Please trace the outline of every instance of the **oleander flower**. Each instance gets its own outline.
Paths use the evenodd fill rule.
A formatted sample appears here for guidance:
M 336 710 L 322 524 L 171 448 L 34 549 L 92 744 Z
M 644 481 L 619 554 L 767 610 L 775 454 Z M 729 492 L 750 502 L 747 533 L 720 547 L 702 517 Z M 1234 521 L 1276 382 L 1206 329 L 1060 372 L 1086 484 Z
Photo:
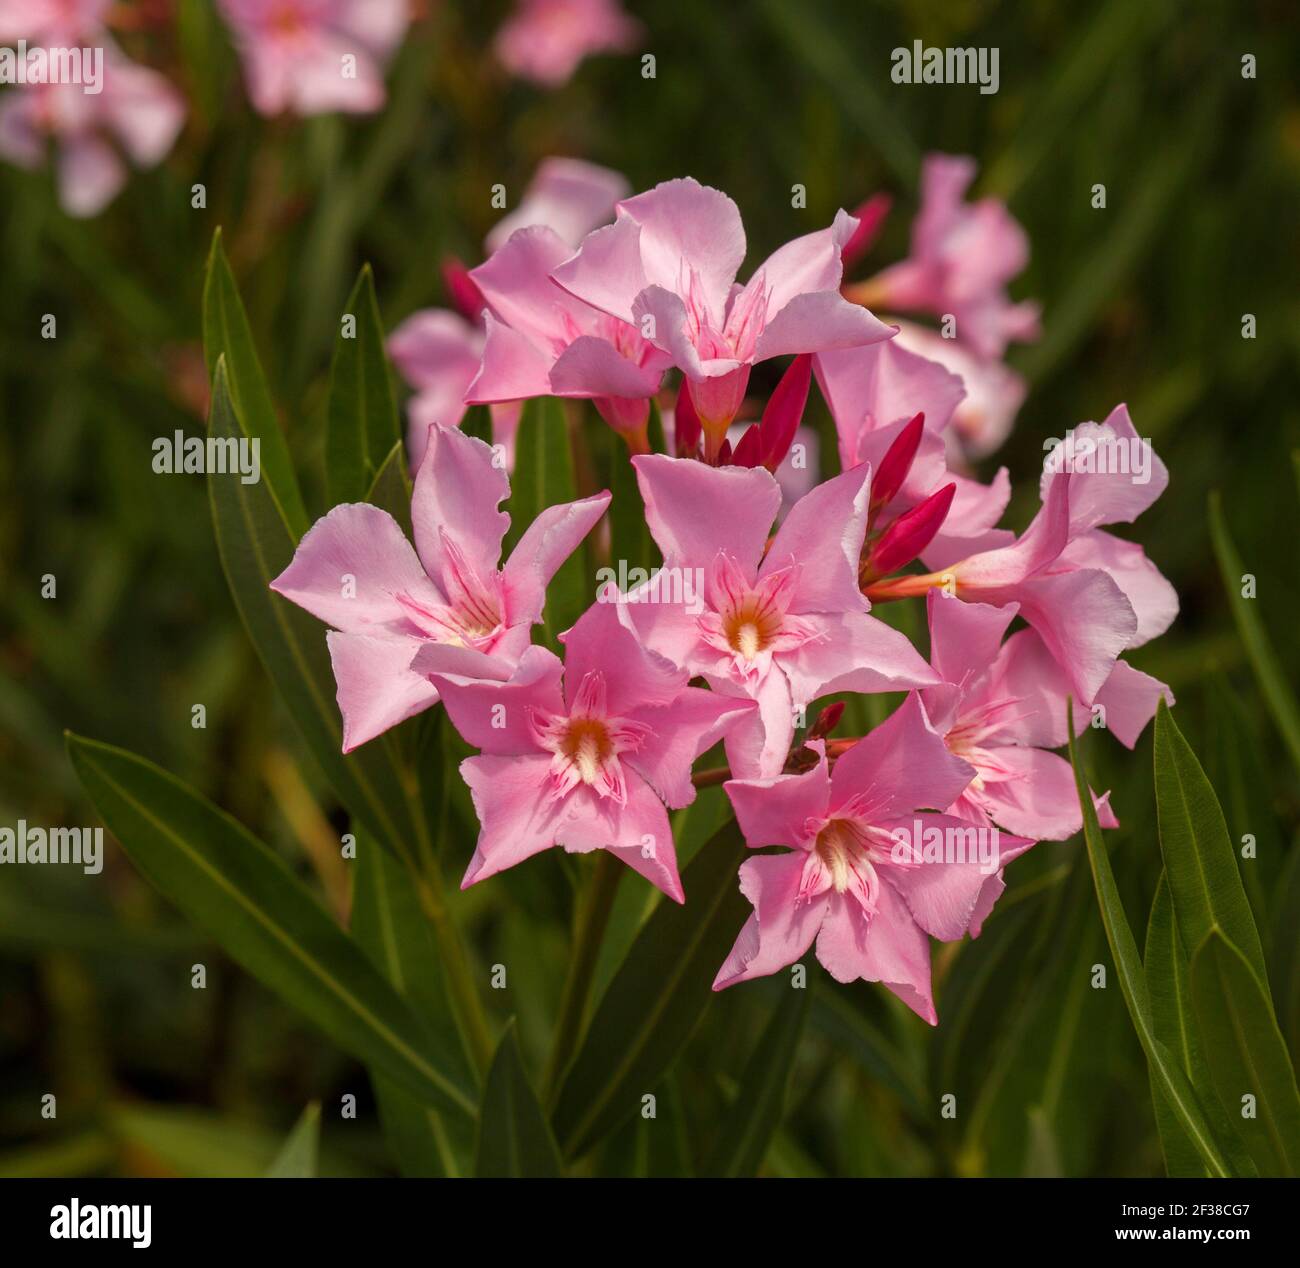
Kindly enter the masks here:
M 776 774 L 786 761 L 799 712 L 815 699 L 834 692 L 904 690 L 938 680 L 904 636 L 868 614 L 870 606 L 858 586 L 859 557 L 867 522 L 870 470 L 865 464 L 819 485 L 793 506 L 769 546 L 767 536 L 782 500 L 779 483 L 763 468 L 713 467 L 691 460 L 650 454 L 633 459 L 649 525 L 670 576 L 701 579 L 692 600 L 649 586 L 633 591 L 619 607 L 626 621 L 652 649 L 724 693 L 754 698 L 760 707 L 725 737 L 731 771 L 744 777 Z
M 383 80 L 384 65 L 400 43 L 409 25 L 408 0 L 219 0 L 242 58 L 249 97 L 256 110 L 263 115 L 293 114 L 307 116 L 330 112 L 369 113 L 381 109 L 387 97 Z
M 930 723 L 915 692 L 890 717 L 829 764 L 821 740 L 812 742 L 819 760 L 809 772 L 727 782 L 725 787 L 748 847 L 784 846 L 786 852 L 749 858 L 740 868 L 740 888 L 755 909 L 715 979 L 714 990 L 776 972 L 800 959 L 815 942 L 817 959 L 838 982 L 880 981 L 926 1021 L 937 1024 L 930 984 L 929 935 L 950 942 L 970 931 L 984 887 L 998 866 L 1031 844 L 1013 836 L 987 839 L 987 857 L 954 857 L 948 847 L 933 851 L 926 842 L 969 843 L 977 829 L 950 814 L 934 813 L 955 803 L 975 774 L 974 767 L 952 753 Z
M 55 47 L 78 47 L 83 38 L 101 33 L 105 28 L 113 0 L 0 0 L 0 42 L 9 43 L 24 39 L 30 46 Z
M 160 73 L 127 60 L 111 43 L 105 43 L 101 92 L 88 94 L 84 85 L 69 83 L 33 83 L 17 87 L 0 97 L 0 157 L 28 170 L 41 167 L 52 148 L 60 202 L 67 214 L 81 218 L 97 215 L 122 190 L 131 164 L 143 169 L 157 166 L 171 150 L 184 123 L 186 109 L 182 97 Z
M 479 372 L 485 349 L 484 296 L 462 264 L 450 259 L 443 266 L 444 279 L 458 310 L 426 309 L 412 314 L 393 331 L 388 342 L 389 351 L 401 375 L 417 391 L 408 406 L 407 450 L 412 472 L 419 470 L 429 425 L 437 423 L 447 426 L 460 426 L 467 406 L 464 396 Z M 617 172 L 577 159 L 551 156 L 540 164 L 516 208 L 496 223 L 484 241 L 489 255 L 501 247 L 517 229 L 543 224 L 574 249 L 587 232 L 611 218 L 616 200 L 627 192 L 627 180 Z M 507 466 L 512 465 L 513 445 L 522 406 L 518 398 L 491 403 L 493 441 L 507 454 Z
M 754 704 L 689 686 L 687 674 L 647 649 L 619 620 L 614 596 L 603 595 L 561 639 L 566 650 L 563 663 L 545 647 L 529 647 L 511 674 L 467 676 L 459 671 L 463 658 L 456 648 L 428 647 L 417 658 L 416 667 L 429 675 L 461 737 L 482 751 L 460 764 L 481 825 L 475 852 L 462 883 L 462 889 L 556 845 L 574 853 L 606 848 L 677 902 L 684 902 L 667 808 L 683 807 L 695 798 L 690 765 Z
M 727 195 L 687 178 L 667 182 L 618 204 L 614 224 L 587 236 L 577 254 L 553 269 L 551 277 L 573 296 L 633 329 L 685 374 L 697 416 L 705 429 L 705 460 L 713 461 L 744 397 L 751 365 L 771 357 L 862 345 L 889 338 L 893 332 L 858 305 L 846 301 L 839 293 L 842 272 L 840 252 L 857 227 L 854 218 L 840 210 L 831 227 L 791 241 L 768 258 L 743 287 L 734 281 L 747 247 L 739 210 Z
M 552 89 L 568 81 L 582 61 L 594 53 L 628 51 L 644 36 L 641 24 L 627 15 L 616 0 L 517 0 L 514 12 L 499 29 L 493 46 L 500 62 L 514 75 Z
M 1046 455 L 1040 488 L 1043 505 L 1025 532 L 1009 544 L 1000 529 L 988 534 L 988 548 L 955 559 L 952 543 L 935 544 L 922 555 L 931 572 L 875 582 L 867 590 L 876 600 L 922 594 L 935 585 L 958 597 L 999 606 L 1018 602 L 1020 615 L 1039 633 L 1080 705 L 1091 708 L 1111 676 L 1120 654 L 1167 630 L 1178 612 L 1178 596 L 1139 546 L 1099 530 L 1105 525 L 1132 521 L 1161 495 L 1169 480 L 1166 468 L 1137 434 L 1123 404 L 1102 423 L 1082 423 Z M 1147 471 L 1119 468 L 1147 462 Z
M 1039 308 L 1033 302 L 1011 303 L 1005 285 L 1026 267 L 1029 251 L 1027 235 L 999 200 L 988 198 L 969 204 L 962 200 L 977 171 L 974 159 L 932 153 L 924 160 L 921 178 L 921 208 L 913 224 L 910 255 L 867 281 L 846 287 L 846 294 L 883 311 L 923 312 L 955 319 L 955 335 L 984 360 L 1001 358 L 1009 342 L 1035 339 L 1039 332 Z
M 547 583 L 607 509 L 609 492 L 548 508 L 526 529 L 507 561 L 500 563 L 502 542 L 511 518 L 497 507 L 509 494 L 509 481 L 487 444 L 453 428 L 431 428 L 426 459 L 415 479 L 411 509 L 414 549 L 391 514 L 367 503 L 336 505 L 304 535 L 289 566 L 271 583 L 271 588 L 331 626 L 328 640 L 343 721 L 343 751 L 348 752 L 438 701 L 437 688 L 411 665 L 417 653 L 428 644 L 450 645 L 459 651 L 458 665 L 485 674 L 507 674 L 529 645 L 532 626 L 541 620 Z

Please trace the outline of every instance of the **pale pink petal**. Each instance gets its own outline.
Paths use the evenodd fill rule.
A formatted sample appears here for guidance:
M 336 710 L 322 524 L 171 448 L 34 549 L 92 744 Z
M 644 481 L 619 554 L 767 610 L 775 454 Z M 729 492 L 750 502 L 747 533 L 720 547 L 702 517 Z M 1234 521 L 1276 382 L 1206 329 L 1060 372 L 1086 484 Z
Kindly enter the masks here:
M 619 217 L 614 224 L 594 231 L 586 236 L 577 252 L 551 271 L 552 280 L 577 299 L 624 321 L 633 321 L 633 305 L 648 283 L 641 256 L 639 225 L 629 217 Z
M 1143 730 L 1155 714 L 1159 699 L 1163 697 L 1171 708 L 1175 702 L 1172 691 L 1164 684 L 1152 677 L 1133 668 L 1121 660 L 1117 660 L 1113 670 L 1097 695 L 1095 703 L 1104 708 L 1107 728 L 1129 749 L 1134 747 Z
M 540 164 L 516 209 L 502 217 L 486 236 L 485 245 L 488 255 L 499 249 L 515 230 L 532 225 L 548 225 L 568 246 L 576 248 L 586 234 L 613 217 L 615 203 L 630 191 L 626 179 L 617 172 L 576 158 L 549 157 Z
M 111 201 L 125 184 L 127 173 L 125 165 L 109 145 L 94 134 L 87 133 L 69 138 L 59 149 L 57 163 L 60 203 L 70 216 L 82 218 L 95 216 Z
M 543 792 L 550 765 L 550 755 L 478 756 L 466 759 L 459 768 L 469 788 L 480 827 L 476 849 L 460 885 L 462 889 L 513 866 L 555 845 L 563 806 L 547 800 Z
M 1128 647 L 1136 647 L 1163 633 L 1171 626 L 1179 611 L 1179 601 L 1175 589 L 1147 557 L 1140 546 L 1102 531 L 1092 531 L 1072 541 L 1062 553 L 1055 567 L 1096 568 L 1107 572 L 1129 600 L 1137 619 L 1137 628 Z
M 464 399 L 467 404 L 488 404 L 529 399 L 551 394 L 550 373 L 552 362 L 550 356 L 528 337 L 494 318 L 490 312 L 484 312 L 486 334 L 481 363 L 465 390 Z
M 408 383 L 421 390 L 437 389 L 449 379 L 461 383 L 460 396 L 476 373 L 480 362 L 484 340 L 483 331 L 455 312 L 441 308 L 416 311 L 396 327 L 388 338 L 387 350 L 399 372 Z
M 769 319 L 756 344 L 753 359 L 757 361 L 788 354 L 816 353 L 836 349 L 854 348 L 890 339 L 894 333 L 894 328 L 880 321 L 862 306 L 847 301 L 836 291 L 806 292 L 794 297 Z
M 765 546 L 769 529 L 780 507 L 780 487 L 767 470 L 730 467 L 712 468 L 694 460 L 670 458 L 664 455 L 642 455 L 633 459 L 650 529 L 667 566 L 710 567 L 719 551 L 725 551 L 752 575 Z
M 640 227 L 639 247 L 646 283 L 682 294 L 685 280 L 693 274 L 698 278 L 701 296 L 714 326 L 720 330 L 731 287 L 747 249 L 739 210 L 728 196 L 691 178 L 670 180 L 618 204 L 618 217 L 634 220 Z
M 611 500 L 610 492 L 603 491 L 589 498 L 545 508 L 526 529 L 503 568 L 502 576 L 506 591 L 507 619 L 510 624 L 525 622 L 532 624 L 541 620 L 547 587 L 559 568 L 574 552 L 603 515 Z
M 440 578 L 448 562 L 444 536 L 457 543 L 470 564 L 485 578 L 496 573 L 500 558 L 501 544 L 511 518 L 497 507 L 509 493 L 509 480 L 496 452 L 488 444 L 457 429 L 438 426 L 430 431 L 427 451 L 414 481 L 411 511 L 415 544 L 421 561 L 431 577 Z
M 272 589 L 336 629 L 357 633 L 416 632 L 397 596 L 407 596 L 423 607 L 440 606 L 446 601 L 427 576 L 409 542 L 391 514 L 368 504 L 341 504 L 317 521 L 299 541 L 293 560 L 271 584 Z
M 924 842 L 914 840 L 919 825 L 921 833 L 938 832 L 954 843 L 953 861 L 923 862 L 907 867 L 881 864 L 880 875 L 903 899 L 917 924 L 925 932 L 943 941 L 959 940 L 969 929 L 981 891 L 987 879 L 999 869 L 998 860 L 1002 852 L 994 847 L 992 835 L 996 830 L 984 828 L 946 814 L 918 814 L 885 826 L 892 830 L 906 833 L 914 850 L 920 850 Z M 1033 842 L 1009 838 L 1007 862 Z M 989 850 L 990 863 L 987 867 L 978 860 L 981 849 Z M 958 842 L 966 850 L 966 861 L 957 861 Z M 982 841 L 975 834 L 989 832 L 989 837 Z
M 422 644 L 420 639 L 408 636 L 347 633 L 330 630 L 327 638 L 337 689 L 337 700 L 343 720 L 342 752 L 346 753 L 432 705 L 438 698 L 437 689 L 427 678 L 411 669 L 411 661 Z
M 817 941 L 817 959 L 838 982 L 846 983 L 861 979 L 881 982 L 929 1024 L 938 1024 L 930 988 L 929 942 L 901 899 L 887 883 L 879 887 L 876 911 L 869 919 L 855 899 L 845 894 L 831 894 Z
M 549 377 L 551 390 L 555 395 L 582 398 L 605 396 L 635 399 L 652 397 L 657 392 L 668 361 L 667 356 L 660 356 L 644 367 L 626 357 L 606 339 L 591 335 L 583 335 L 573 340 L 554 362 Z
M 795 721 L 789 683 L 779 666 L 773 665 L 753 693 L 759 709 L 741 717 L 725 736 L 725 751 L 732 774 L 743 779 L 767 777 L 779 773 L 786 761 L 795 730 Z M 714 690 L 724 689 L 729 694 L 738 694 L 738 689 L 728 682 L 710 680 Z
M 1058 755 L 1035 748 L 1005 746 L 994 750 L 999 764 L 1015 774 L 1016 778 L 989 782 L 974 796 L 998 825 L 1013 833 L 1039 840 L 1066 840 L 1081 829 L 1082 821 L 1073 772 L 1068 761 Z
M 570 327 L 566 324 L 566 316 L 582 328 L 591 324 L 595 316 L 551 280 L 550 273 L 569 256 L 570 250 L 553 231 L 544 226 L 535 225 L 518 231 L 484 263 L 471 270 L 470 274 L 492 311 L 502 322 L 540 345 L 555 339 L 568 340 Z
M 835 613 L 806 618 L 817 626 L 818 636 L 779 659 L 789 678 L 794 701 L 802 706 L 822 696 L 842 691 L 872 692 L 905 690 L 932 685 L 939 680 L 931 666 L 922 658 L 905 635 L 873 617 L 862 613 Z
M 714 745 L 734 726 L 756 707 L 754 701 L 684 686 L 670 704 L 630 710 L 627 716 L 650 727 L 650 732 L 639 749 L 626 755 L 626 764 L 639 773 L 670 808 L 678 808 L 694 801 L 695 789 L 691 781 L 691 769 L 694 761 Z
M 669 706 L 687 684 L 686 673 L 646 647 L 620 617 L 617 604 L 598 599 L 583 614 L 571 629 L 560 635 L 565 647 L 565 693 L 571 707 L 584 679 L 590 674 L 599 674 L 604 682 L 606 710 L 610 716 L 630 716 L 640 708 Z
M 993 665 L 1006 630 L 1018 611 L 1017 605 L 1012 603 L 1002 607 L 967 602 L 943 594 L 941 590 L 931 589 L 927 596 L 927 610 L 931 641 L 930 656 L 931 663 L 947 683 L 959 684 L 977 678 Z
M 769 313 L 777 312 L 795 297 L 806 292 L 838 290 L 843 272 L 841 254 L 845 244 L 851 237 L 859 222 L 841 208 L 830 227 L 801 236 L 785 244 L 766 259 L 754 273 L 763 275 L 769 298 Z
M 917 694 L 912 692 L 894 713 L 839 758 L 832 771 L 832 803 L 837 806 L 854 797 L 865 798 L 880 819 L 898 818 L 919 808 L 945 809 L 957 799 L 975 774 L 973 767 L 950 753 L 942 738 L 932 729 Z
M 759 572 L 763 576 L 792 564 L 798 565 L 798 578 L 790 612 L 865 612 L 870 606 L 858 587 L 858 564 L 865 533 L 870 490 L 870 469 L 864 465 L 849 470 L 814 488 L 790 510 L 770 547 Z
M 712 989 L 719 990 L 736 983 L 775 973 L 801 959 L 818 935 L 829 902 L 825 895 L 800 902 L 799 892 L 804 863 L 804 853 L 796 852 L 748 858 L 739 869 L 740 889 L 755 909 L 715 978 Z
M 104 105 L 106 120 L 113 128 L 127 153 L 136 164 L 142 167 L 155 166 L 170 152 L 183 126 L 186 110 L 184 99 L 161 74 L 118 58 L 111 58 L 105 66 Z
M 647 784 L 634 773 L 627 777 L 627 800 L 621 805 L 612 799 L 599 799 L 587 789 L 579 789 L 566 800 L 564 819 L 558 831 L 558 842 L 571 851 L 584 852 L 599 848 L 608 850 L 679 904 L 685 901 L 679 876 L 670 822 L 663 804 Z
M 823 754 L 815 767 L 801 774 L 780 774 L 770 778 L 751 780 L 730 779 L 724 786 L 742 833 L 749 847 L 755 849 L 773 845 L 809 848 L 815 839 L 815 831 L 810 831 L 810 822 L 825 818 L 828 809 L 831 789 L 828 766 Z
M 466 650 L 430 643 L 417 654 L 413 666 L 436 686 L 450 720 L 467 743 L 495 755 L 528 755 L 539 751 L 532 730 L 532 714 L 537 711 L 550 715 L 565 714 L 560 685 L 563 667 L 551 651 L 536 645 L 528 647 L 507 681 L 492 681 L 455 672 L 457 658 Z M 539 800 L 542 795 L 540 780 L 534 794 Z M 478 672 L 493 673 L 493 667 L 486 665 Z

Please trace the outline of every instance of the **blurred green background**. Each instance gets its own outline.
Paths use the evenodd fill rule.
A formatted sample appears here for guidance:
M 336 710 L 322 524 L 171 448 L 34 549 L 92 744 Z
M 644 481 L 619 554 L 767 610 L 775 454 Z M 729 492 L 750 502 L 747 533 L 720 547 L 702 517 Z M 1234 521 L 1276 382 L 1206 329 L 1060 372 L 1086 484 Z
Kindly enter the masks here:
M 390 72 L 388 109 L 373 118 L 265 122 L 248 109 L 227 35 L 206 0 L 181 0 L 124 44 L 184 87 L 192 114 L 177 150 L 90 223 L 65 217 L 47 175 L 0 170 L 0 823 L 95 823 L 63 752 L 63 728 L 135 749 L 203 789 L 338 900 L 340 819 L 267 683 L 226 592 L 201 476 L 158 479 L 149 468 L 154 437 L 201 430 L 200 284 L 214 227 L 224 236 L 314 515 L 323 512 L 323 398 L 336 319 L 361 263 L 371 261 L 388 329 L 417 307 L 444 303 L 437 264 L 448 251 L 477 262 L 498 181 L 514 201 L 543 156 L 571 153 L 624 171 L 636 189 L 685 173 L 726 190 L 741 205 L 754 261 L 881 188 L 897 199 L 873 265 L 904 253 L 920 156 L 931 149 L 977 156 L 980 192 L 1004 197 L 1030 234 L 1033 260 L 1014 294 L 1043 301 L 1044 339 L 1010 355 L 1032 386 L 1011 442 L 985 469 L 1008 463 L 1017 492 L 1009 522 L 1022 527 L 1035 506 L 1042 439 L 1125 401 L 1172 471 L 1169 491 L 1132 532 L 1179 590 L 1183 613 L 1172 631 L 1131 659 L 1174 687 L 1180 723 L 1219 786 L 1234 834 L 1256 833 L 1261 857 L 1248 885 L 1271 948 L 1275 995 L 1293 1051 L 1300 1021 L 1298 785 L 1255 686 L 1210 545 L 1205 503 L 1217 487 L 1245 569 L 1258 577 L 1257 609 L 1294 683 L 1300 654 L 1297 482 L 1291 455 L 1300 443 L 1300 216 L 1300 31 L 1293 3 L 1062 3 L 647 0 L 627 6 L 647 25 L 658 77 L 643 80 L 637 57 L 595 58 L 553 94 L 508 81 L 487 52 L 503 3 L 429 4 Z M 308 1100 L 323 1099 L 325 1172 L 390 1172 L 365 1074 L 191 930 L 110 845 L 103 876 L 29 867 L 0 869 L 0 1173 L 236 1174 L 261 1170 Z M 940 1026 L 931 1032 L 878 987 L 818 982 L 784 1126 L 767 1159 L 775 1175 L 1158 1174 L 1162 1169 L 1143 1061 L 1117 988 L 1090 990 L 1088 966 L 1109 962 L 1085 860 L 1079 842 L 1042 845 L 1011 869 L 1009 891 L 978 942 L 935 948 Z M 516 1013 L 526 1054 L 544 1050 L 566 958 L 571 871 L 548 857 L 455 899 L 471 930 L 479 966 L 510 964 L 509 990 L 486 993 L 496 1022 Z M 700 1155 L 773 1003 L 758 983 L 718 997 L 663 1092 L 681 1131 L 672 1149 Z M 1106 736 L 1092 736 L 1088 755 L 1122 820 L 1113 855 L 1139 942 L 1158 871 L 1148 733 L 1132 757 Z M 1001 92 L 890 83 L 890 50 L 913 41 L 1000 48 Z M 620 1175 L 674 1168 L 641 1124 L 624 1130 L 592 1165 Z M 682 831 L 697 842 L 722 811 L 714 788 Z M 351 1091 L 363 1102 L 358 1122 L 339 1122 L 337 1098 Z M 934 1108 L 943 1092 L 958 1094 L 958 1119 L 940 1121 Z M 457 879 L 471 845 L 454 842 L 446 868 Z M 209 965 L 208 990 L 190 989 L 190 964 Z M 58 1094 L 57 1122 L 39 1116 L 44 1093 Z M 191 209 L 192 183 L 207 185 L 208 208 Z M 807 186 L 808 209 L 791 210 L 792 184 Z M 45 313 L 57 315 L 58 339 L 39 337 Z M 207 729 L 191 729 L 193 703 L 207 705 Z M 1258 78 L 1241 78 L 1244 53 L 1258 57 Z M 44 573 L 57 576 L 57 599 L 40 597 Z M 771 364 L 754 376 L 760 394 L 775 381 Z M 1090 206 L 1095 183 L 1107 186 L 1106 210 Z M 1244 313 L 1256 315 L 1257 338 L 1241 338 Z

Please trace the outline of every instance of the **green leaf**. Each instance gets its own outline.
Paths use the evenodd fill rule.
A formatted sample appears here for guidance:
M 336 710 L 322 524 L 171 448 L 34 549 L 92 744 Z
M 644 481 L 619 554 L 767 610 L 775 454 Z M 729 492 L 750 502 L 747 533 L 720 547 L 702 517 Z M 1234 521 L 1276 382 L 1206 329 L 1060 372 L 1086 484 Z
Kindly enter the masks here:
M 335 343 L 331 367 L 327 415 L 326 458 L 327 480 L 331 504 L 362 500 L 386 457 L 400 440 L 399 421 L 371 268 L 365 265 L 346 303 L 344 318 L 351 317 L 356 324 L 351 337 L 346 337 L 342 320 Z
M 1215 927 L 1196 949 L 1190 968 L 1191 992 L 1203 1042 L 1205 1058 L 1225 1110 L 1235 1116 L 1242 1114 L 1242 1097 L 1253 1095 L 1257 1118 L 1241 1118 L 1240 1135 L 1264 1176 L 1300 1176 L 1300 1098 L 1293 1069 L 1264 985 L 1246 957 Z
M 259 440 L 261 472 L 295 540 L 306 530 L 308 520 L 288 448 L 253 341 L 245 311 L 223 248 L 220 228 L 214 235 L 207 265 L 203 295 L 203 333 L 205 358 L 210 379 L 215 375 L 218 362 L 225 358 L 231 402 L 247 436 Z
M 320 1102 L 313 1102 L 304 1111 L 280 1152 L 265 1173 L 265 1178 L 313 1178 L 317 1175 L 320 1127 Z
M 1206 1094 L 1212 1087 L 1200 1048 L 1196 1023 L 1190 998 L 1188 960 L 1177 929 L 1167 877 L 1162 870 L 1148 924 L 1144 962 L 1152 1009 L 1153 1029 L 1197 1089 Z M 1206 1174 L 1204 1163 L 1152 1077 L 1153 1103 L 1168 1174 L 1173 1177 L 1200 1177 Z M 1253 1174 L 1256 1168 L 1238 1139 L 1216 1096 L 1203 1095 L 1206 1112 L 1217 1138 L 1223 1142 L 1236 1171 Z
M 661 903 L 647 921 L 597 1007 L 584 1042 L 561 1087 L 553 1120 L 566 1157 L 579 1155 L 636 1111 L 645 1092 L 655 1087 L 691 1035 L 711 999 L 713 978 L 744 923 L 748 905 L 738 889 L 737 870 L 745 851 L 734 820 L 714 835 L 683 873 L 686 904 Z
M 461 1086 L 473 1087 L 477 1079 L 463 1047 L 456 1039 L 456 1026 L 439 967 L 440 961 L 428 922 L 424 919 L 411 880 L 402 866 L 365 835 L 358 840 L 351 924 L 353 937 L 396 990 L 410 1004 L 426 1034 L 429 1047 Z M 402 1174 L 411 1177 L 455 1176 L 462 1173 L 456 1150 L 464 1141 L 452 1139 L 458 1120 L 447 1121 L 436 1109 L 418 1102 L 380 1072 L 371 1071 L 384 1132 Z
M 512 551 L 524 532 L 544 509 L 575 499 L 577 495 L 567 422 L 561 401 L 549 398 L 534 398 L 525 404 L 518 432 L 509 506 L 511 521 L 505 544 L 506 552 Z M 563 563 L 547 588 L 543 625 L 547 641 L 555 646 L 555 635 L 571 626 L 591 602 L 593 587 L 584 544 Z
M 1235 1174 L 1221 1144 L 1215 1139 L 1202 1104 L 1185 1073 L 1156 1034 L 1144 969 L 1123 907 L 1086 778 L 1076 749 L 1072 704 L 1067 707 L 1069 753 L 1081 807 L 1085 840 L 1104 927 L 1124 1000 L 1157 1087 L 1213 1177 Z
M 763 1032 L 746 1065 L 739 1091 L 701 1173 L 708 1176 L 746 1177 L 758 1174 L 768 1147 L 784 1117 L 788 1087 L 808 1013 L 811 990 L 795 989 L 784 981 L 784 998 Z
M 389 512 L 402 528 L 409 540 L 413 538 L 411 514 L 412 487 L 406 464 L 403 444 L 399 441 L 394 443 L 382 461 L 364 496 L 365 501 Z
M 275 500 L 263 484 L 244 484 L 237 476 L 211 474 L 207 482 L 219 553 L 234 600 L 256 650 L 326 779 L 353 817 L 399 855 L 422 828 L 412 810 L 405 787 L 381 745 L 373 743 L 348 756 L 342 753 L 342 731 L 324 625 L 271 590 L 270 583 L 292 560 L 296 542 Z M 231 405 L 224 361 L 215 370 L 210 431 L 215 437 L 238 437 L 245 434 Z
M 234 960 L 319 1027 L 343 1049 L 381 1070 L 419 1100 L 456 1114 L 474 1114 L 473 1091 L 438 1066 L 411 1011 L 360 950 L 269 848 L 187 785 L 151 763 L 124 750 L 69 734 L 67 740 L 72 765 L 105 823 L 146 878 L 198 926 L 211 934 Z
M 502 1038 L 488 1076 L 482 1103 L 475 1173 L 479 1177 L 508 1178 L 562 1176 L 563 1166 L 555 1140 L 524 1067 L 512 1019 Z
M 616 571 L 622 560 L 629 570 L 636 568 L 650 569 L 661 562 L 660 554 L 650 534 L 645 510 L 629 451 L 620 439 L 609 447 L 611 457 L 609 486 L 612 496 L 609 512 L 610 522 L 610 559 Z
M 1216 925 L 1233 943 L 1242 949 L 1261 980 L 1267 980 L 1262 947 L 1219 802 L 1196 756 L 1176 725 L 1164 700 L 1158 702 L 1155 723 L 1154 772 L 1160 846 L 1180 937 L 1188 953 L 1199 945 Z
M 1265 704 L 1270 713 L 1296 768 L 1300 772 L 1300 711 L 1295 694 L 1282 668 L 1258 613 L 1257 599 L 1242 595 L 1244 568 L 1223 516 L 1220 494 L 1216 491 L 1210 494 L 1209 513 L 1211 538 L 1234 620 L 1252 666 Z M 1231 931 L 1225 930 L 1232 941 Z

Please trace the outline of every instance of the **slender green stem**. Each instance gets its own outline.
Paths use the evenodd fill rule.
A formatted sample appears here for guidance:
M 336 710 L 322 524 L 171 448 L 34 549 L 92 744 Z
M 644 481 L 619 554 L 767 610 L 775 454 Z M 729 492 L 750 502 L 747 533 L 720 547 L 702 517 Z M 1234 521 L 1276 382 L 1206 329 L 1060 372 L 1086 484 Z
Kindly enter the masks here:
M 599 851 L 595 871 L 584 891 L 575 916 L 573 956 L 563 990 L 553 1043 L 542 1083 L 543 1095 L 548 1102 L 553 1101 L 561 1079 L 576 1052 L 595 974 L 601 945 L 609 920 L 622 869 L 622 863 L 608 851 Z

